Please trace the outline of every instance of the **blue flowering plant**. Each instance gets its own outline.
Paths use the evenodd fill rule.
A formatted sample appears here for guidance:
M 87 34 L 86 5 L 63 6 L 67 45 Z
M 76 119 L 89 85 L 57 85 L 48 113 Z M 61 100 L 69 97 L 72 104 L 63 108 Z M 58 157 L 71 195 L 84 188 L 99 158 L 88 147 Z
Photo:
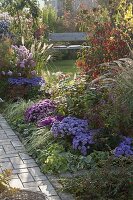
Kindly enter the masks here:
M 115 149 L 114 151 L 114 155 L 117 157 L 124 156 L 128 157 L 126 156 L 133 156 L 133 138 L 128 137 L 124 137 L 123 139 Z
M 9 32 L 9 25 L 10 25 L 9 21 L 5 20 L 0 20 L 0 36 L 7 35 Z
M 90 149 L 91 152 L 91 148 L 94 143 L 94 142 L 93 138 L 95 134 L 96 134 L 98 130 L 91 130 L 89 127 L 88 121 L 83 119 L 79 119 L 75 117 L 67 116 L 69 117 L 65 117 L 61 122 L 57 121 L 54 122 L 51 128 L 51 132 L 53 133 L 54 137 L 59 137 L 59 136 L 63 138 L 65 137 L 69 137 L 73 148 L 75 150 L 79 150 L 83 155 L 87 155 L 87 154 Z
M 8 78 L 8 83 L 11 85 L 16 85 L 18 86 L 21 85 L 19 86 L 23 85 L 27 85 L 35 87 L 36 86 L 41 86 L 45 84 L 44 78 L 43 80 L 41 77 L 35 77 L 28 79 L 30 78 L 25 78 L 21 77 L 19 78 Z

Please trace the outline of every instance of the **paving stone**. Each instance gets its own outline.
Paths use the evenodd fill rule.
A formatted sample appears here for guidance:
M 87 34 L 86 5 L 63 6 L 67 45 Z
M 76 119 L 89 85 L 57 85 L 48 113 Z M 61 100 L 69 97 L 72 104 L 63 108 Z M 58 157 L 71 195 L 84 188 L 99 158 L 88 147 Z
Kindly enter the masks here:
M 52 187 L 50 183 L 49 185 L 47 185 L 39 186 L 40 190 L 45 194 L 48 196 L 57 196 L 57 194 L 53 187 L 53 185 Z
M 8 137 L 11 141 L 15 140 L 19 140 L 19 139 L 17 135 L 8 135 Z
M 0 138 L 0 144 L 4 145 L 8 144 L 12 144 L 10 142 L 10 139 L 5 139 L 1 140 Z
M 32 158 L 28 155 L 24 153 L 19 153 L 20 156 L 22 160 L 27 160 Z
M 5 123 L 1 123 L 1 127 L 6 131 L 6 130 L 10 130 L 10 126 L 9 125 Z
M 6 151 L 10 151 L 15 150 L 15 149 L 12 144 L 8 144 L 3 147 L 5 150 Z
M 2 170 L 11 169 L 13 169 L 13 167 L 11 163 L 12 162 L 3 162 L 5 163 L 1 163 L 1 166 Z
M 12 158 L 18 156 L 18 154 L 16 153 L 10 153 L 6 154 L 0 155 L 0 159 L 7 158 Z
M 58 196 L 52 196 L 47 198 L 49 199 L 47 200 L 60 200 L 62 199 Z
M 23 183 L 24 187 L 27 187 L 25 188 L 30 187 L 35 187 L 42 186 L 46 183 L 43 181 L 35 181 L 37 182 L 34 181 L 32 182 Z M 49 182 L 49 184 L 50 184 L 50 183 Z
M 14 188 L 17 188 L 24 189 L 24 188 L 21 181 L 19 180 L 21 179 L 12 179 L 9 183 L 10 186 Z
M 16 136 L 16 135 L 13 130 L 10 129 L 10 127 L 6 128 L 8 127 L 4 128 L 4 130 L 8 137 L 9 136 Z
M 14 174 L 29 173 L 28 172 L 30 171 L 26 168 L 24 169 L 15 169 L 11 172 Z
M 11 161 L 13 165 L 17 164 L 16 165 L 24 164 L 20 157 L 14 157 L 9 159 L 11 160 Z
M 30 160 L 23 160 L 23 163 L 28 164 L 32 163 L 36 164 L 36 162 L 32 159 L 28 159 Z
M 29 170 L 31 174 L 33 177 L 38 176 L 43 176 L 45 174 L 41 173 L 41 172 L 39 167 L 35 167 L 33 168 L 29 168 Z
M 40 176 L 35 176 L 33 177 L 35 181 L 44 181 L 48 180 L 46 176 L 44 175 Z
M 38 165 L 36 163 L 32 163 L 24 164 L 19 164 L 21 165 L 13 163 L 14 170 L 15 169 L 20 169 L 27 168 L 36 167 Z
M 31 182 L 34 181 L 34 180 L 30 173 L 23 173 L 18 175 L 20 179 L 22 182 L 23 183 Z
M 24 186 L 24 190 L 30 190 L 36 192 L 40 192 L 40 191 L 39 187 L 32 187 L 28 188 L 30 187 L 26 188 Z
M 8 138 L 6 134 L 4 133 L 0 133 L 0 139 L 7 139 Z
M 15 151 L 16 150 L 21 153 L 25 153 L 26 151 L 24 147 L 23 146 L 21 147 L 20 145 L 19 147 L 15 147 Z
M 0 163 L 10 162 L 9 158 L 0 158 Z
M 1 149 L 0 150 L 0 155 L 1 155 L 5 154 L 5 152 L 3 148 Z
M 4 149 L 7 154 L 10 153 L 17 153 L 17 152 L 13 146 L 14 145 L 9 144 L 11 145 L 6 145 L 5 144 Z
M 49 200 L 60 200 L 54 188 L 47 178 L 43 173 L 42 174 L 39 167 L 38 167 L 36 162 L 27 154 L 23 144 L 20 142 L 19 138 L 10 127 L 6 121 L 2 116 L 0 113 L 0 166 L 1 164 L 0 170 L 0 174 L 3 170 L 8 169 L 12 169 L 12 174 L 10 183 L 9 183 L 11 187 L 14 187 L 22 189 L 28 189 L 28 190 L 41 192 L 48 196 L 49 196 Z
M 0 135 L 3 134 L 5 134 L 5 131 L 2 129 L 0 129 Z
M 23 146 L 21 142 L 18 140 L 15 140 L 11 141 L 11 142 L 14 148 L 15 147 L 22 147 Z
M 24 164 L 21 164 L 17 163 L 19 164 L 13 163 L 14 170 L 15 169 L 22 169 L 27 168 L 27 165 L 23 163 Z
M 19 176 L 16 174 L 12 174 L 11 176 L 11 180 L 14 179 L 19 179 Z

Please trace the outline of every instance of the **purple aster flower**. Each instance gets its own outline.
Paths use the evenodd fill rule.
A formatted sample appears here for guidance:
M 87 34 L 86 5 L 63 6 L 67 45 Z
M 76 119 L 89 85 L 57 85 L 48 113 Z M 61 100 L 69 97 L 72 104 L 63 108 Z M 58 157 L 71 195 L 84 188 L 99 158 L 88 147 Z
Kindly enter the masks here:
M 47 117 L 54 114 L 55 113 L 55 109 L 56 107 L 54 101 L 50 100 L 51 99 L 48 99 L 44 100 L 34 104 L 26 110 L 25 115 L 25 120 L 28 122 L 36 122 L 40 120 L 42 120 Z
M 47 117 L 38 121 L 37 123 L 38 127 L 41 127 L 50 125 L 50 126 L 56 121 L 62 121 L 63 117 L 64 116 L 51 116 Z
M 52 134 L 53 132 L 54 137 L 60 136 L 62 137 L 69 136 L 72 140 L 73 149 L 78 150 L 84 155 L 86 155 L 88 150 L 94 143 L 93 139 L 94 135 L 98 133 L 98 130 L 91 130 L 89 129 L 89 125 L 87 121 L 88 120 L 79 119 L 75 117 L 65 117 L 61 122 L 55 121 L 52 126 L 51 129 Z
M 12 76 L 13 72 L 9 70 L 7 73 L 7 75 Z
M 33 67 L 37 66 L 36 65 L 35 61 L 31 60 L 30 63 L 31 66 Z
M 25 68 L 25 63 L 23 62 L 21 62 L 20 65 L 21 68 Z
M 4 75 L 6 74 L 5 71 L 2 71 L 1 74 Z
M 33 57 L 32 53 L 29 53 L 28 58 L 28 59 L 32 59 Z
M 51 125 L 56 121 L 56 118 L 51 116 L 47 117 L 38 121 L 37 123 L 38 127 L 41 127 Z
M 122 141 L 118 146 L 118 148 L 117 146 L 114 150 L 114 154 L 116 157 L 123 156 L 132 156 L 133 154 L 133 147 L 132 142 L 133 144 L 133 138 L 128 137 L 124 137 Z
M 31 73 L 33 76 L 36 75 L 36 70 L 32 70 L 34 71 L 31 71 Z

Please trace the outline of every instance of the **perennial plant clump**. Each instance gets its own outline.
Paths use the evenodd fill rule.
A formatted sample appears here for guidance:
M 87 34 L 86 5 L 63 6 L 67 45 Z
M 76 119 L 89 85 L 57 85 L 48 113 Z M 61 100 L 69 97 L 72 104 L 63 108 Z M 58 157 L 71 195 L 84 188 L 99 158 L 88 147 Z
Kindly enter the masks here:
M 21 77 L 19 78 L 10 78 L 8 79 L 8 83 L 11 85 L 26 85 L 37 86 L 41 86 L 45 84 L 45 81 L 40 77 L 27 78 L 23 78 Z
M 80 150 L 83 155 L 85 155 L 87 154 L 87 150 L 91 147 L 88 146 L 91 145 L 94 143 L 93 140 L 93 136 L 95 135 L 95 131 L 89 129 L 88 121 L 87 120 L 79 119 L 75 117 L 68 117 L 70 116 L 66 117 L 60 122 L 57 121 L 52 125 L 51 130 L 55 137 L 59 136 L 63 137 L 68 136 L 70 136 L 72 140 L 73 148 L 76 150 Z
M 27 77 L 34 77 L 36 74 L 35 68 L 36 64 L 33 57 L 32 53 L 24 46 L 13 46 L 12 44 L 12 50 L 13 48 L 15 55 L 16 53 L 16 72 L 19 73 L 18 76 Z
M 129 39 L 127 35 L 123 33 L 120 29 L 116 28 L 112 28 L 112 27 L 111 23 L 107 22 L 109 23 L 103 23 L 105 24 L 98 23 L 94 31 L 94 35 L 89 37 L 88 45 L 90 45 L 90 50 L 88 51 L 85 49 L 82 50 L 78 60 L 77 62 L 77 66 L 86 72 L 88 72 L 93 69 L 93 77 L 96 78 L 100 71 L 99 70 L 98 65 L 103 63 L 110 62 L 117 60 L 126 56 L 129 55 L 129 50 L 126 41 L 130 40 Z
M 29 79 L 32 78 L 37 77 L 37 73 L 35 69 L 36 65 L 36 63 L 33 57 L 33 55 L 26 47 L 21 45 L 22 46 L 12 46 L 8 48 L 10 49 L 7 51 L 11 52 L 12 56 L 12 60 L 10 58 L 10 65 L 7 69 L 3 68 L 0 73 L 2 77 L 9 77 L 16 78 L 16 84 L 18 83 L 19 86 L 21 78 L 25 78 Z M 13 63 L 12 61 L 13 59 L 14 61 Z M 18 77 L 18 82 L 17 80 Z M 10 80 L 9 81 L 10 83 Z
M 117 146 L 119 147 L 116 147 L 114 151 L 114 155 L 117 157 L 122 156 L 133 156 L 133 138 L 128 137 L 124 137 L 123 141 Z
M 9 30 L 9 22 L 6 20 L 1 20 L 0 23 L 0 34 L 7 34 Z
M 55 112 L 56 107 L 55 102 L 49 99 L 44 99 L 46 100 L 40 101 L 39 102 L 34 104 L 26 110 L 25 115 L 25 121 L 30 122 L 36 122 L 42 119 L 44 119 L 44 118 L 54 114 Z

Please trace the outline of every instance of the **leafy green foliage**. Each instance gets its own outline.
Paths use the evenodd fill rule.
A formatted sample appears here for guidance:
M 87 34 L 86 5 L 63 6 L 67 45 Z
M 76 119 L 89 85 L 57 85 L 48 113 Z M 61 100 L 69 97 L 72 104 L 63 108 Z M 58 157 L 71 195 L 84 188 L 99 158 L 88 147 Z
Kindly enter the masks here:
M 15 44 L 16 42 L 19 46 L 22 42 L 24 45 L 24 41 L 25 39 L 25 44 L 28 48 L 32 43 L 35 38 L 41 39 L 40 38 L 40 36 L 42 36 L 44 32 L 44 26 L 42 23 L 41 17 L 40 14 L 40 9 L 37 0 L 26 0 L 28 1 L 22 0 L 1 0 L 1 7 L 0 7 L 3 12 L 8 12 L 8 13 L 10 17 L 10 32 L 12 33 Z
M 101 132 L 95 136 L 95 143 L 94 148 L 99 151 L 111 151 L 112 149 L 116 149 L 115 148 L 120 142 L 122 138 L 122 135 L 121 135 L 117 133 L 112 131 L 112 129 L 107 128 L 103 128 L 105 129 L 101 130 Z
M 44 162 L 43 170 L 46 172 L 50 172 L 59 173 L 65 171 L 67 171 L 67 161 L 63 155 L 63 153 L 65 150 L 63 146 L 56 143 L 52 145 L 47 148 L 49 149 L 43 151 L 41 155 L 41 159 L 42 163 Z
M 30 101 L 28 102 L 21 100 L 23 101 L 17 102 L 10 104 L 7 103 L 6 108 L 4 111 L 4 113 L 7 117 L 8 121 L 15 127 L 17 126 L 18 127 L 24 123 L 24 113 L 27 108 L 32 104 L 34 103 Z
M 57 23 L 57 14 L 53 7 L 49 6 L 48 7 L 44 7 L 42 10 L 42 22 L 47 25 L 48 31 L 52 32 L 55 31 Z
M 40 41 L 34 40 L 34 41 L 31 46 L 31 51 L 37 64 L 36 65 L 36 72 L 37 70 L 38 74 L 42 74 L 42 72 L 47 65 L 52 55 L 51 54 L 52 43 L 51 45 L 49 45 L 45 43 L 41 40 Z
M 67 180 L 62 181 L 66 190 L 74 194 L 75 194 L 77 200 L 81 199 L 85 200 L 87 199 L 98 200 L 96 199 L 103 200 L 119 200 L 119 199 L 123 200 L 127 199 L 131 200 L 133 196 L 133 186 L 132 182 L 133 178 L 133 173 L 132 175 L 133 169 L 132 158 L 115 158 L 115 159 L 110 157 L 102 166 L 96 168 L 92 168 L 87 174 L 74 178 Z

